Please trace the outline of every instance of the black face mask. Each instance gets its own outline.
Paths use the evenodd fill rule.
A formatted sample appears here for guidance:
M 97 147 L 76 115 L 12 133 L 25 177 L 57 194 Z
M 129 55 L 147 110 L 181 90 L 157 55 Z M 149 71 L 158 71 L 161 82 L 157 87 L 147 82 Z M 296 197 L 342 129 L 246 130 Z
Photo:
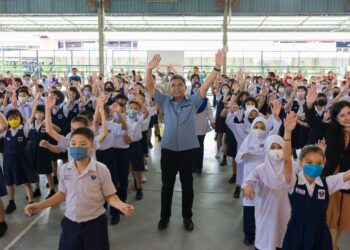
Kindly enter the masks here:
M 105 90 L 108 92 L 112 92 L 114 89 L 110 87 L 106 87 Z
M 243 100 L 238 100 L 237 103 L 238 106 L 242 106 Z
M 333 98 L 336 98 L 339 94 L 339 92 L 333 92 Z
M 326 106 L 327 102 L 325 99 L 320 99 L 316 101 L 316 105 L 321 106 L 321 107 Z
M 255 118 L 248 118 L 248 120 L 251 124 L 253 122 Z

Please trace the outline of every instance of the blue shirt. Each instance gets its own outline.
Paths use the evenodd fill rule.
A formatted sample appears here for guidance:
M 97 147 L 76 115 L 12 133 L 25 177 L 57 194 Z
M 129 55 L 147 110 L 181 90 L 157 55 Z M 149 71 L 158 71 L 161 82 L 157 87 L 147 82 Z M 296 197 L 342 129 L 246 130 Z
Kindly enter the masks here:
M 196 148 L 200 147 L 196 133 L 195 124 L 195 116 L 199 107 L 202 104 L 203 100 L 199 92 L 195 94 L 188 97 L 185 97 L 183 101 L 177 101 L 173 98 L 169 96 L 163 94 L 156 90 L 155 102 L 161 107 L 164 113 L 165 119 L 165 124 L 164 133 L 161 144 L 161 148 L 162 148 L 174 151 L 182 151 Z

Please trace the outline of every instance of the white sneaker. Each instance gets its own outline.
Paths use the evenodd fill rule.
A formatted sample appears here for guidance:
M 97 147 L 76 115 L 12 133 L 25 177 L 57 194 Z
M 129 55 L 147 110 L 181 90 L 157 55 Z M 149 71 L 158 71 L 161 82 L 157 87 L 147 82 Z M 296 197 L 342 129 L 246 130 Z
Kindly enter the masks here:
M 144 175 L 142 178 L 142 183 L 146 183 L 147 181 L 146 177 Z

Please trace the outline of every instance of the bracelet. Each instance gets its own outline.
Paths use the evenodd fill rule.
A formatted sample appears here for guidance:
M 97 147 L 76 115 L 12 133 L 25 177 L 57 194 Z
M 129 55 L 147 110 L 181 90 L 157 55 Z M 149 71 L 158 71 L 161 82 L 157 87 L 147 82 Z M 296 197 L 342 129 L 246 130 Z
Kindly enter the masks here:
M 214 70 L 218 72 L 221 72 L 221 69 L 220 68 L 216 68 L 214 65 Z
M 284 137 L 284 141 L 291 141 L 291 139 L 285 139 Z

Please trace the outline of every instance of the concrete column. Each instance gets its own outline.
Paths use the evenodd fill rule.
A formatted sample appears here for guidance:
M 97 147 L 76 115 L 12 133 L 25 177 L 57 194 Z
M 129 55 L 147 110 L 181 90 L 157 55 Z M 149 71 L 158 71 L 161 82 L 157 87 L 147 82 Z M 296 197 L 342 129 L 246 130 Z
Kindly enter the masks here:
M 227 42 L 227 38 L 228 20 L 228 15 L 230 6 L 229 5 L 229 0 L 225 0 L 224 12 L 223 25 L 223 47 L 225 51 L 223 66 L 222 73 L 225 74 L 226 74 L 227 68 L 227 53 L 228 49 Z
M 105 19 L 105 14 L 103 2 L 105 0 L 98 0 L 97 4 L 98 22 L 99 42 L 99 72 L 104 75 L 105 75 L 104 64 L 105 60 L 104 53 L 104 43 L 105 39 L 104 39 Z

